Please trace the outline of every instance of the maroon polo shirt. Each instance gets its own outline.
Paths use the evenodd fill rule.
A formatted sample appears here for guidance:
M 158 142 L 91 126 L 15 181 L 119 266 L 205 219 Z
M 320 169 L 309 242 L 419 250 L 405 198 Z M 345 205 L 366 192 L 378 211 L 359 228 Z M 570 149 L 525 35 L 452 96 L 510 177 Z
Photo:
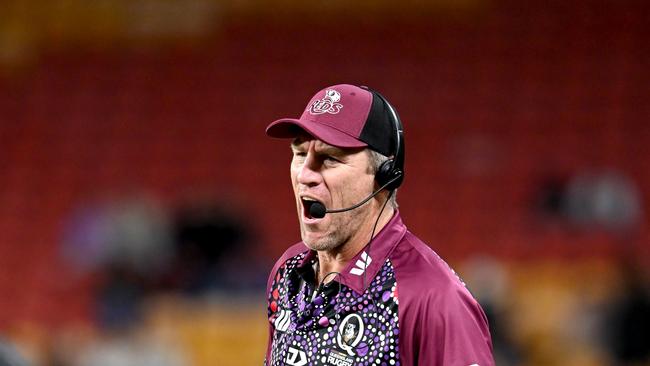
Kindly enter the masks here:
M 326 285 L 315 285 L 315 268 L 319 257 L 301 242 L 289 248 L 276 263 L 269 277 L 267 287 L 269 327 L 269 337 L 265 365 L 280 366 L 329 365 L 342 366 L 363 365 L 494 366 L 491 341 L 486 317 L 480 306 L 453 270 L 429 247 L 407 230 L 397 212 L 392 219 L 372 241 L 351 260 L 347 268 Z

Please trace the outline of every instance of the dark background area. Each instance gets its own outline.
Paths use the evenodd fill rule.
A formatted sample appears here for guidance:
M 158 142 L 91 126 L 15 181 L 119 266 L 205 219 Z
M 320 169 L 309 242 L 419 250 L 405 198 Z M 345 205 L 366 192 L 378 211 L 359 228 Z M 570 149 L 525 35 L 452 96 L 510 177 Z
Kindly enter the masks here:
M 547 365 L 647 364 L 648 341 L 637 346 L 642 358 L 626 359 L 613 334 L 623 323 L 626 293 L 634 293 L 646 307 L 650 232 L 645 212 L 650 199 L 649 8 L 644 1 L 533 1 L 341 2 L 303 2 L 115 1 L 88 3 L 81 1 L 8 1 L 0 15 L 0 334 L 36 364 L 82 364 L 80 353 L 103 343 L 154 333 L 177 346 L 187 359 L 176 364 L 249 364 L 238 350 L 251 355 L 250 364 L 261 362 L 265 339 L 264 282 L 274 259 L 300 238 L 288 174 L 290 154 L 287 141 L 266 138 L 264 127 L 278 117 L 299 116 L 310 97 L 323 86 L 340 83 L 363 84 L 381 91 L 397 108 L 406 129 L 406 178 L 397 198 L 407 226 L 461 273 L 495 320 L 500 364 Z M 242 324 L 255 329 L 254 346 L 243 344 L 236 331 Z

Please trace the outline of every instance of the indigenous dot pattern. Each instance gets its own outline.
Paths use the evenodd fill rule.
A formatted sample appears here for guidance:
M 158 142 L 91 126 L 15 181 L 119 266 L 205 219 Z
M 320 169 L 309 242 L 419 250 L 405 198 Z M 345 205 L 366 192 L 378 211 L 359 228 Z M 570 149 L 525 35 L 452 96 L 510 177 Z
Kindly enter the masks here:
M 359 294 L 350 288 L 337 282 L 333 281 L 315 295 L 313 287 L 300 279 L 295 270 L 305 256 L 305 252 L 288 260 L 277 272 L 268 294 L 268 316 L 274 330 L 273 335 L 271 360 L 265 360 L 265 365 L 271 366 L 290 365 L 326 365 L 345 366 L 360 365 L 369 366 L 400 365 L 399 356 L 399 333 L 397 287 L 392 263 L 387 259 L 363 294 Z

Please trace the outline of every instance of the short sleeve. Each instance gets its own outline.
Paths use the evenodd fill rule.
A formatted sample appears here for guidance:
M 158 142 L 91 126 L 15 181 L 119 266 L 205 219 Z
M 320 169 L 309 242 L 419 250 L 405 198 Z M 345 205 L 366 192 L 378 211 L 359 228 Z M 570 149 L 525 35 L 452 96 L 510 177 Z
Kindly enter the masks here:
M 451 286 L 448 290 L 443 292 L 423 294 L 415 298 L 404 312 L 400 323 L 403 333 L 401 349 L 405 365 L 475 366 L 494 366 L 492 347 L 487 319 L 480 306 L 464 287 Z

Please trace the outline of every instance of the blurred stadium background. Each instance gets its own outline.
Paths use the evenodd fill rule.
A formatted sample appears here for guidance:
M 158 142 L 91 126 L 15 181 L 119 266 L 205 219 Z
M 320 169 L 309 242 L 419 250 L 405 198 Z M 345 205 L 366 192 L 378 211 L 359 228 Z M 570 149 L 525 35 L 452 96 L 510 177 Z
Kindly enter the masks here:
M 406 126 L 407 177 L 398 199 L 407 225 L 459 271 L 490 316 L 498 365 L 649 365 L 649 294 L 650 234 L 647 211 L 650 200 L 650 6 L 643 0 L 505 1 L 471 0 L 401 1 L 117 0 L 4 0 L 0 5 L 0 354 L 8 364 L 73 366 L 154 365 L 260 365 L 267 336 L 264 286 L 268 270 L 283 248 L 299 239 L 288 174 L 289 148 L 264 136 L 264 127 L 275 118 L 298 115 L 310 96 L 323 86 L 343 82 L 370 85 L 395 103 Z

